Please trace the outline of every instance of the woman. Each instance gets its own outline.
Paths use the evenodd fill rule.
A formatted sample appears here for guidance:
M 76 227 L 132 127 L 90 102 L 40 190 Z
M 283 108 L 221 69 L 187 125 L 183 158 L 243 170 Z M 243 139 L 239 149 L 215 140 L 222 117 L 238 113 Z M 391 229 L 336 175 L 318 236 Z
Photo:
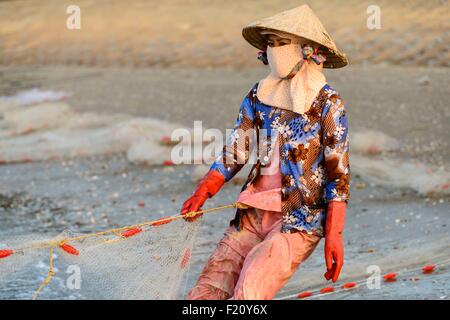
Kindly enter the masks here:
M 263 143 L 267 150 L 267 155 L 259 155 L 243 188 L 238 200 L 241 205 L 224 236 L 209 259 L 195 286 L 188 295 L 188 299 L 272 299 L 294 273 L 299 265 L 313 252 L 321 238 L 325 236 L 326 279 L 336 282 L 343 264 L 343 246 L 342 235 L 346 208 L 349 198 L 349 183 L 350 171 L 348 153 L 347 117 L 343 102 L 338 93 L 326 83 L 322 68 L 338 68 L 347 65 L 347 59 L 339 51 L 319 20 L 307 5 L 299 7 L 253 23 L 243 29 L 243 36 L 250 44 L 263 51 L 259 56 L 270 68 L 270 74 L 253 87 L 243 101 L 234 130 L 221 156 L 213 163 L 209 172 L 199 183 L 195 192 L 183 205 L 181 213 L 185 214 L 198 211 L 207 199 L 215 195 L 248 161 L 251 142 L 245 132 L 251 130 L 267 132 L 267 139 L 257 138 L 258 149 Z

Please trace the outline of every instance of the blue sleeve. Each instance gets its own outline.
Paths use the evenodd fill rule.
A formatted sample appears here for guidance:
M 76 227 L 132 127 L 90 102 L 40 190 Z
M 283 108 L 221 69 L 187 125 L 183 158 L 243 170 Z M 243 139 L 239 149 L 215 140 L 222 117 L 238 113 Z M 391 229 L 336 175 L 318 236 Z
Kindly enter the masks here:
M 252 89 L 242 102 L 239 111 L 237 119 L 224 147 L 222 152 L 212 165 L 210 169 L 215 170 L 222 174 L 225 178 L 225 182 L 231 180 L 248 161 L 250 152 L 250 147 L 252 143 L 254 132 L 254 124 L 255 116 L 254 105 L 251 98 L 255 91 Z

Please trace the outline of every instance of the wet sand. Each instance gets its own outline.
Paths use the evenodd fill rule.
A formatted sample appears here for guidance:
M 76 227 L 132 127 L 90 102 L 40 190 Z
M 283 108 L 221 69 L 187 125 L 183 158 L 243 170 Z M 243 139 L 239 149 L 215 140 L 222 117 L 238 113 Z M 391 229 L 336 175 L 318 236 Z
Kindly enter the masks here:
M 67 101 L 76 111 L 151 117 L 191 128 L 194 120 L 202 120 L 204 127 L 225 130 L 233 125 L 241 101 L 252 85 L 266 74 L 267 70 L 255 59 L 256 51 L 241 38 L 241 28 L 249 22 L 298 5 L 296 0 L 227 1 L 179 0 L 156 2 L 137 0 L 131 2 L 79 0 L 82 18 L 81 30 L 66 29 L 66 8 L 72 1 L 53 0 L 37 1 L 0 1 L 0 96 L 13 95 L 22 90 L 34 88 L 65 91 L 73 94 Z M 381 11 L 381 29 L 367 29 L 367 8 L 373 1 L 317 0 L 310 3 L 338 45 L 349 57 L 351 65 L 339 71 L 326 71 L 329 82 L 346 99 L 351 134 L 372 129 L 386 134 L 400 141 L 400 147 L 385 156 L 419 162 L 450 172 L 450 110 L 448 106 L 450 69 L 449 64 L 450 32 L 448 2 L 417 0 L 405 2 L 377 1 Z M 0 238 L 21 234 L 55 235 L 68 228 L 82 233 L 145 221 L 176 213 L 193 188 L 194 166 L 147 166 L 131 164 L 125 155 L 116 155 L 0 165 Z M 370 290 L 363 286 L 356 290 L 319 297 L 326 299 L 449 299 L 450 271 L 448 262 L 431 275 L 420 275 L 420 266 L 450 258 L 450 199 L 447 194 L 421 195 L 409 188 L 382 187 L 355 173 L 352 178 L 350 203 L 345 234 L 346 260 L 341 281 L 365 281 L 367 266 L 378 265 L 382 274 L 389 272 L 404 272 L 396 283 L 382 284 L 381 290 Z M 221 213 L 205 216 L 195 245 L 191 268 L 181 296 L 192 286 L 234 212 L 227 210 Z M 293 298 L 299 291 L 320 289 L 326 285 L 324 278 L 323 242 L 280 293 L 278 298 Z M 39 264 L 44 274 L 32 274 L 19 279 L 10 291 L 0 290 L 0 298 L 30 298 L 35 286 L 30 284 L 46 273 L 44 257 Z M 241 182 L 230 182 L 215 198 L 208 202 L 207 207 L 231 203 L 236 199 Z M 56 281 L 56 291 L 44 291 L 44 297 L 53 298 L 63 295 L 61 281 Z
M 94 157 L 68 160 L 17 164 L 0 166 L 0 236 L 22 233 L 57 234 L 68 227 L 84 232 L 131 224 L 177 213 L 181 204 L 194 188 L 192 177 L 193 166 L 139 166 L 130 164 L 123 155 L 110 157 Z M 190 126 L 194 120 L 202 119 L 205 126 L 223 129 L 233 124 L 240 101 L 251 85 L 265 73 L 264 68 L 236 70 L 229 68 L 207 70 L 187 69 L 113 69 L 66 67 L 23 68 L 22 67 L 0 68 L 1 95 L 12 94 L 18 90 L 35 87 L 54 90 L 63 90 L 74 93 L 68 102 L 79 111 L 94 111 L 102 113 L 123 113 L 153 117 Z M 346 261 L 341 281 L 364 279 L 368 265 L 378 265 L 383 273 L 408 269 L 449 259 L 450 198 L 444 196 L 432 197 L 420 196 L 411 190 L 376 186 L 354 175 L 351 188 L 352 200 L 348 210 L 346 234 Z M 396 156 L 409 157 L 449 169 L 448 151 L 449 112 L 447 106 L 448 86 L 443 85 L 449 77 L 449 69 L 356 67 L 328 73 L 329 82 L 339 90 L 347 101 L 351 130 L 370 128 L 382 131 L 398 139 L 404 145 Z M 380 291 L 358 289 L 344 294 L 337 294 L 335 298 L 402 299 L 449 299 L 448 266 L 427 277 L 420 275 L 420 281 L 403 280 L 391 287 L 382 286 Z M 223 213 L 205 216 L 195 247 L 191 268 L 184 292 L 191 287 L 234 212 L 226 209 Z M 278 296 L 287 297 L 296 292 L 324 286 L 323 242 Z M 207 207 L 230 203 L 235 200 L 240 188 L 239 184 L 229 183 L 215 198 L 208 202 Z M 429 84 L 421 84 L 419 79 L 428 75 Z M 138 203 L 144 201 L 145 208 L 139 207 Z M 11 297 L 6 293 L 1 293 L 1 297 Z
M 0 210 L 0 238 L 21 234 L 37 234 L 53 236 L 66 229 L 88 232 L 152 220 L 178 212 L 181 203 L 190 193 L 193 187 L 190 166 L 166 167 L 143 167 L 132 165 L 122 156 L 110 158 L 99 157 L 60 162 L 32 163 L 0 166 L 1 203 Z M 448 231 L 450 206 L 449 199 L 438 199 L 419 197 L 415 193 L 370 186 L 362 189 L 353 187 L 363 182 L 356 176 L 352 182 L 351 192 L 353 198 L 348 210 L 345 234 L 346 262 L 339 285 L 345 281 L 364 281 L 368 266 L 375 265 L 379 267 L 382 275 L 388 272 L 402 272 L 432 263 L 438 263 L 449 258 L 450 235 Z M 364 287 L 350 292 L 336 294 L 335 298 L 354 299 L 360 298 L 379 299 L 432 299 L 449 298 L 448 264 L 439 268 L 437 273 L 425 276 L 416 271 L 412 278 L 420 278 L 424 283 L 413 280 L 409 274 L 399 277 L 401 284 L 394 287 L 383 283 L 380 290 L 369 290 Z M 186 283 L 181 290 L 185 293 L 193 285 L 203 266 L 234 214 L 234 210 L 228 209 L 222 212 L 205 216 L 194 246 L 190 269 Z M 324 276 L 323 240 L 318 248 L 279 294 L 280 299 L 302 291 L 321 288 L 327 285 Z M 207 207 L 233 203 L 241 187 L 230 182 L 218 195 L 207 203 Z M 30 297 L 35 288 L 20 282 L 24 289 L 20 293 L 22 297 Z M 43 292 L 43 297 L 57 297 L 64 287 L 54 289 Z M 15 298 L 17 293 L 0 291 L 1 298 Z M 425 286 L 424 290 L 415 289 L 418 285 Z M 140 202 L 145 202 L 145 207 L 138 206 Z M 62 273 L 58 278 L 66 276 Z
M 267 70 L 264 66 L 257 68 L 217 68 L 208 70 L 191 68 L 141 68 L 137 69 L 69 67 L 49 66 L 51 67 L 0 67 L 0 95 L 11 95 L 20 90 L 36 87 L 52 90 L 62 90 L 74 94 L 67 102 L 76 110 L 84 112 L 119 113 L 157 118 L 192 128 L 194 120 L 202 120 L 205 128 L 217 128 L 223 130 L 233 125 L 240 103 L 251 87 L 266 74 Z M 450 126 L 450 110 L 447 106 L 447 101 L 450 91 L 446 84 L 450 76 L 450 69 L 446 68 L 359 66 L 352 66 L 339 70 L 327 70 L 326 73 L 329 84 L 340 92 L 346 103 L 346 107 L 349 113 L 349 125 L 352 132 L 370 129 L 378 130 L 399 140 L 403 145 L 400 152 L 402 156 L 419 160 L 449 170 L 450 144 L 448 137 Z

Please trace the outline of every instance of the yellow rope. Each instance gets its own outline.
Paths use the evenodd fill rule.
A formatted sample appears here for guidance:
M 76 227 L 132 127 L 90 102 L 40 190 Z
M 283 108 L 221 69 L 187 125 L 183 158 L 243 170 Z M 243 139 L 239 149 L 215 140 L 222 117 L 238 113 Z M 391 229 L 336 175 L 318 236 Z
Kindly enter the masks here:
M 49 241 L 16 250 L 19 251 L 37 249 L 49 248 L 49 270 L 47 276 L 36 291 L 32 300 L 36 300 L 43 288 L 49 284 L 55 274 L 53 270 L 53 258 L 54 248 L 69 242 L 83 240 L 89 238 L 101 236 L 109 234 L 114 234 L 118 235 L 121 231 L 152 225 L 156 223 L 166 224 L 182 218 L 191 218 L 198 215 L 216 212 L 229 208 L 245 208 L 245 206 L 237 202 L 232 204 L 202 210 L 195 212 L 190 212 L 184 215 L 177 215 L 169 216 L 164 218 L 123 227 L 111 229 L 99 232 L 87 234 L 81 236 L 65 238 L 57 241 Z M 102 242 L 105 244 L 116 242 L 116 240 L 125 240 L 129 238 L 120 237 L 122 238 Z
M 36 300 L 38 297 L 41 291 L 45 286 L 49 284 L 53 277 L 54 277 L 55 273 L 53 270 L 53 258 L 54 246 L 51 246 L 49 252 L 49 270 L 47 276 L 36 291 L 33 297 L 33 300 Z

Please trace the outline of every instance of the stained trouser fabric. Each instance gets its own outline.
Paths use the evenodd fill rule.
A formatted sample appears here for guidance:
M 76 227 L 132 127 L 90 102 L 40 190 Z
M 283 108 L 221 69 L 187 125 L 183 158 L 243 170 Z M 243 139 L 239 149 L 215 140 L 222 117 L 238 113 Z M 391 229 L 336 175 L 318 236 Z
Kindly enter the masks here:
M 210 257 L 195 286 L 188 294 L 188 300 L 221 300 L 225 299 L 246 300 L 253 299 L 258 300 L 273 299 L 277 293 L 286 283 L 301 263 L 307 259 L 316 247 L 320 240 L 318 236 L 300 232 L 290 234 L 281 232 L 282 216 L 281 212 L 249 208 L 247 213 L 242 219 L 241 230 L 237 230 L 234 226 L 228 227 L 223 237 Z

